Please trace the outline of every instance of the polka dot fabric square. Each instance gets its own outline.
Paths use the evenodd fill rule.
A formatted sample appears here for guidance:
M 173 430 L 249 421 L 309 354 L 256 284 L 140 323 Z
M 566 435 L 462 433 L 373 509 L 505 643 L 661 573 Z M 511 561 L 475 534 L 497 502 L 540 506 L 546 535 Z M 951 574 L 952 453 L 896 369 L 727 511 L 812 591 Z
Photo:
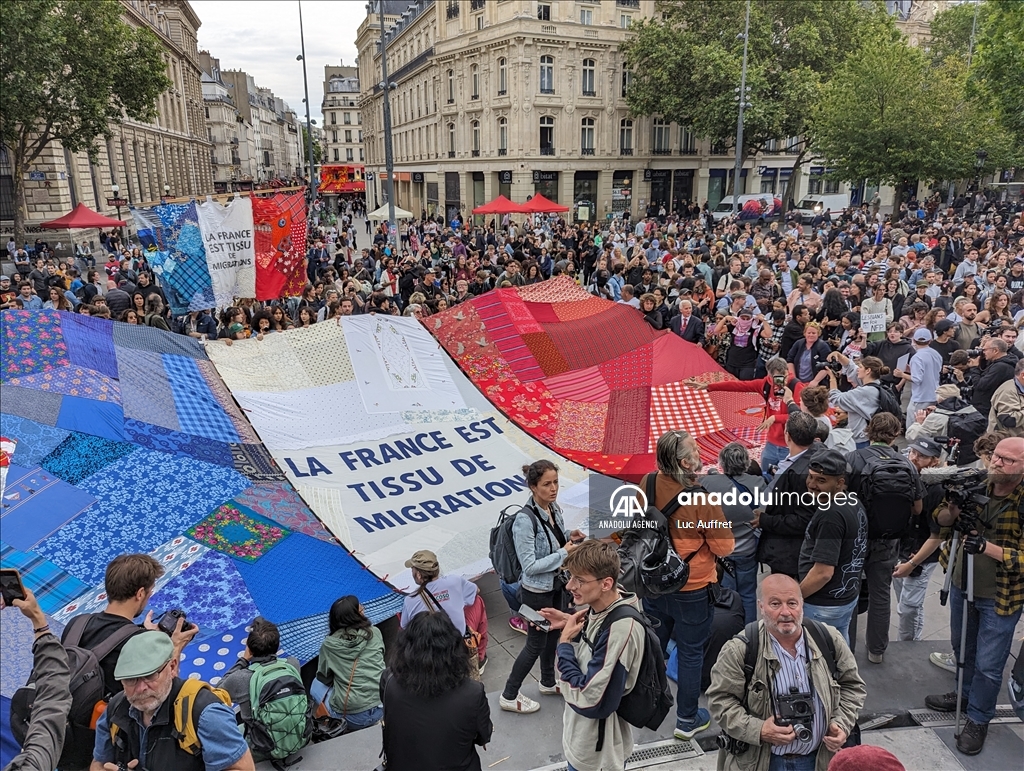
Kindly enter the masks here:
M 705 392 L 690 388 L 680 383 L 672 383 L 667 385 L 655 386 L 651 389 L 651 410 L 650 419 L 651 431 L 648 444 L 649 452 L 655 452 L 657 441 L 666 431 L 682 429 L 694 436 L 715 432 L 724 428 L 723 422 L 714 409 L 709 395 Z

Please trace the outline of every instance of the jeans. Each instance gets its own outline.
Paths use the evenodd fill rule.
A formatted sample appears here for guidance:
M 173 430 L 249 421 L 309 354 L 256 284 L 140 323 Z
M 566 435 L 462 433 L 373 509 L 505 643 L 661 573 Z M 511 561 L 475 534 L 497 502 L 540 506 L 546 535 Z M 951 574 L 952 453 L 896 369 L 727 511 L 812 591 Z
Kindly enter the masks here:
M 521 605 L 519 598 L 520 583 L 507 584 L 499 579 L 500 583 L 501 592 L 513 615 L 517 613 Z
M 807 755 L 788 758 L 781 755 L 771 754 L 768 771 L 815 771 L 817 751 Z
M 904 579 L 894 578 L 893 583 L 898 603 L 899 625 L 898 640 L 903 641 L 909 641 L 920 640 L 923 632 L 924 618 L 924 604 L 927 590 L 931 576 L 937 566 L 937 562 L 922 564 L 921 574 L 916 577 L 908 577 Z
M 1002 673 L 1009 655 L 1015 627 L 1021 615 L 1020 609 L 1010 616 L 998 615 L 995 611 L 995 599 L 976 598 L 973 605 L 967 608 L 967 645 L 965 655 L 963 691 L 968 700 L 966 713 L 968 718 L 977 724 L 988 724 L 994 716 L 996 703 L 1002 682 Z M 954 585 L 951 589 L 949 601 L 952 645 L 955 658 L 959 661 L 960 653 L 961 622 L 964 610 L 964 592 Z M 987 557 L 979 556 L 974 559 L 987 559 Z
M 383 710 L 381 705 L 359 712 L 346 714 L 335 712 L 330 705 L 330 701 L 333 694 L 333 687 L 328 687 L 315 677 L 310 687 L 310 694 L 316 704 L 322 704 L 330 715 L 337 719 L 345 718 L 350 730 L 356 730 L 374 725 L 382 720 Z
M 858 598 L 854 597 L 847 605 L 833 606 L 814 605 L 805 603 L 804 608 L 804 617 L 828 624 L 837 629 L 849 646 L 849 629 L 850 621 L 857 607 Z
M 735 566 L 736 572 L 735 579 L 727 572 L 723 573 L 721 584 L 726 588 L 736 591 L 740 596 L 743 606 L 745 624 L 756 620 L 756 599 L 758 568 L 756 553 L 744 557 L 730 557 Z
M 677 643 L 677 697 L 676 701 L 677 723 L 691 723 L 696 719 L 705 644 L 710 634 L 714 611 L 708 587 L 692 591 L 684 592 L 643 600 L 644 610 L 661 624 L 656 631 L 665 653 L 670 639 Z
M 555 654 L 561 631 L 557 630 L 545 632 L 528 623 L 526 644 L 516 658 L 502 693 L 503 698 L 515 700 L 522 685 L 536 661 L 540 659 L 541 684 L 547 686 L 555 685 Z M 548 608 L 562 609 L 561 596 L 562 592 L 533 592 L 521 586 L 522 602 L 530 608 L 537 610 Z
M 892 573 L 898 558 L 899 539 L 869 539 L 864 565 L 869 596 L 866 636 L 867 648 L 870 653 L 880 654 L 885 652 L 889 639 L 890 612 Z M 855 615 L 851 622 L 850 638 L 856 638 L 857 622 Z
M 761 471 L 766 480 L 770 481 L 771 477 L 769 471 L 769 466 L 777 466 L 789 455 L 789 451 L 788 447 L 766 443 L 762 451 L 760 465 Z

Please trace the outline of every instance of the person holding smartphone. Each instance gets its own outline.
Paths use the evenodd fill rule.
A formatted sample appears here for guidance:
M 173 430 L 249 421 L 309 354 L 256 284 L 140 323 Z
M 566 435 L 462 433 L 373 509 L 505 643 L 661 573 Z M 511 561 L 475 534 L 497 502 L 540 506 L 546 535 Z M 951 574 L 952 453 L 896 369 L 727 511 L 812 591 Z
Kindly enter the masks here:
M 526 608 L 536 611 L 546 608 L 565 610 L 565 585 L 560 573 L 564 560 L 585 537 L 579 530 L 566 533 L 561 510 L 556 502 L 559 486 L 557 465 L 548 460 L 539 460 L 523 468 L 523 474 L 532 492 L 523 509 L 517 514 L 513 527 L 515 549 L 523 571 L 520 586 L 521 601 Z M 560 632 L 529 623 L 526 644 L 515 661 L 500 698 L 501 710 L 524 714 L 538 711 L 541 704 L 519 692 L 522 685 L 536 661 L 540 658 L 541 672 L 540 694 L 555 695 L 560 693 L 555 677 L 555 654 Z

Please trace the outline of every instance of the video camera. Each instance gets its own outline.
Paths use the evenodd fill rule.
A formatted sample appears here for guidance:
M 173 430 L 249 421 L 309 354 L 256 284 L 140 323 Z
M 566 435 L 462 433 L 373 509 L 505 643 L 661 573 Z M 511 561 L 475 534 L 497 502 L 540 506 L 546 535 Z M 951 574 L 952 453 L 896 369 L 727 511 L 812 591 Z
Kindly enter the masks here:
M 942 485 L 944 489 L 946 500 L 957 505 L 961 512 L 954 526 L 963 533 L 969 533 L 976 528 L 977 519 L 981 512 L 991 499 L 986 495 L 986 486 L 987 472 L 979 469 L 966 471 L 961 471 L 955 476 L 943 480 Z
M 946 463 L 950 466 L 955 466 L 959 455 L 959 451 L 961 440 L 958 438 L 943 436 L 932 437 L 936 444 L 940 445 L 947 452 Z

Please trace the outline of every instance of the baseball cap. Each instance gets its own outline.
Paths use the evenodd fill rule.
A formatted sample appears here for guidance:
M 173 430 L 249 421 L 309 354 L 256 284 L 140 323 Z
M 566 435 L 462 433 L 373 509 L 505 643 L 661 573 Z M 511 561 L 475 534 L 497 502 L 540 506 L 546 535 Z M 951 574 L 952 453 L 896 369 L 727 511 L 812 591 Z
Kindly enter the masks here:
M 6 275 L 2 275 L 1 277 L 0 275 L 0 282 L 5 282 L 9 283 L 11 281 L 10 277 Z
M 922 342 L 926 343 L 932 341 L 933 337 L 931 332 L 925 328 L 920 328 L 914 332 L 912 339 L 916 342 Z
M 241 324 L 236 322 L 231 324 L 228 329 L 229 334 L 233 335 L 244 330 L 244 326 Z
M 438 570 L 439 564 L 435 553 L 428 550 L 421 550 L 414 553 L 410 559 L 405 562 L 405 567 L 431 572 Z
M 832 449 L 828 449 L 818 453 L 813 457 L 808 466 L 809 470 L 829 476 L 838 477 L 846 477 L 848 470 L 846 459 L 839 451 Z
M 942 334 L 955 326 L 953 322 L 947 319 L 943 319 L 935 324 L 935 330 L 936 334 Z
M 114 676 L 116 680 L 145 677 L 155 673 L 173 657 L 174 647 L 170 637 L 162 631 L 152 630 L 133 636 L 124 644 L 115 667 Z
M 922 436 L 907 445 L 908 447 L 915 450 L 921 454 L 930 457 L 939 457 L 942 452 L 941 447 L 934 441 L 931 438 Z

